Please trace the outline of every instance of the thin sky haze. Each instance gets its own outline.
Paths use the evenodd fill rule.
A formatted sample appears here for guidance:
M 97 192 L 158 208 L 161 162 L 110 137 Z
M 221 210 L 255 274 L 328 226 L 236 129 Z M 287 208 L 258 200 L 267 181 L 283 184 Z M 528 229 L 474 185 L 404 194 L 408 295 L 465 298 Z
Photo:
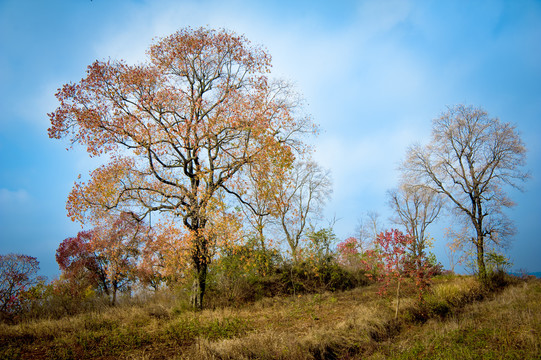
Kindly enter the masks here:
M 55 250 L 64 238 L 76 235 L 81 227 L 67 218 L 65 207 L 67 196 L 79 174 L 84 177 L 99 164 L 99 160 L 90 158 L 81 146 L 69 151 L 70 143 L 47 138 L 48 114 L 59 105 L 53 94 L 65 83 L 78 81 L 85 75 L 86 67 L 95 60 L 124 59 L 130 64 L 145 61 L 145 51 L 155 38 L 166 36 L 183 27 L 225 28 L 244 35 L 250 40 L 267 48 L 273 58 L 273 76 L 291 81 L 306 100 L 306 110 L 320 126 L 322 132 L 314 142 L 316 161 L 333 172 L 334 192 L 320 226 L 335 216 L 335 232 L 341 240 L 353 235 L 359 219 L 368 211 L 377 211 L 387 228 L 391 227 L 385 192 L 398 184 L 397 168 L 410 144 L 428 142 L 432 120 L 452 105 L 463 103 L 483 107 L 491 116 L 516 125 L 528 149 L 527 166 L 533 177 L 524 185 L 524 192 L 509 190 L 518 205 L 507 212 L 519 230 L 508 252 L 516 270 L 541 271 L 541 239 L 537 225 L 541 223 L 540 149 L 541 121 L 541 1 L 406 1 L 273 1 L 225 0 L 207 1 L 79 0 L 61 1 L 0 0 L 0 254 L 16 252 L 38 257 L 43 274 L 53 278 L 59 271 L 54 259 Z M 442 221 L 429 230 L 435 239 L 435 253 L 446 266 L 444 228 L 450 221 Z

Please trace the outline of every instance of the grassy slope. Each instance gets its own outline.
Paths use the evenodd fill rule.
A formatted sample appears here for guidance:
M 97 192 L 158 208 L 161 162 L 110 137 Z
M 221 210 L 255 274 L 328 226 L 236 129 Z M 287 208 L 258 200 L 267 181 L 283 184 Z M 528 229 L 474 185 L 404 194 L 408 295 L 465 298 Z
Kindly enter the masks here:
M 318 359 L 331 358 L 462 359 L 541 359 L 541 281 L 537 280 L 511 286 L 495 296 L 489 295 L 484 301 L 469 303 L 479 295 L 479 288 L 472 278 L 439 279 L 424 308 L 419 308 L 413 299 L 402 299 L 401 319 L 394 321 L 393 302 L 378 296 L 376 285 L 339 293 L 330 293 L 265 299 L 236 309 L 230 308 L 204 311 L 197 313 L 176 309 L 163 300 L 157 299 L 142 306 L 128 306 L 56 320 L 41 321 L 10 326 L 0 324 L 0 358 L 25 359 L 53 358 L 64 359 L 102 358 L 151 359 L 157 358 L 197 359 L 202 358 L 245 359 Z M 425 323 L 418 319 L 428 319 Z
M 451 316 L 444 321 L 432 319 L 421 326 L 414 326 L 404 331 L 398 336 L 390 341 L 380 344 L 378 351 L 371 359 L 528 359 L 541 359 L 541 279 L 508 287 L 501 293 L 484 301 L 473 303 L 465 306 L 460 313 Z

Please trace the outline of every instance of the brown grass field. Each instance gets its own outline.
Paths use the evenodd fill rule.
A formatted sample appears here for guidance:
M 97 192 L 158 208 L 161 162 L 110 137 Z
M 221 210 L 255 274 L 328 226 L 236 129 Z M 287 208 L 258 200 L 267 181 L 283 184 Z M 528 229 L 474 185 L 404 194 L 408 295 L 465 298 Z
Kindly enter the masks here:
M 52 319 L 28 320 L 14 325 L 0 324 L 0 359 L 541 359 L 541 280 L 514 280 L 506 287 L 493 291 L 483 290 L 474 278 L 465 276 L 438 277 L 423 303 L 419 303 L 412 289 L 405 289 L 398 320 L 394 319 L 395 300 L 391 297 L 382 297 L 377 294 L 377 284 L 346 291 L 268 298 L 234 307 L 218 308 L 195 312 L 179 306 L 174 294 L 166 292 L 156 294 L 144 301 L 127 303 L 56 320 Z

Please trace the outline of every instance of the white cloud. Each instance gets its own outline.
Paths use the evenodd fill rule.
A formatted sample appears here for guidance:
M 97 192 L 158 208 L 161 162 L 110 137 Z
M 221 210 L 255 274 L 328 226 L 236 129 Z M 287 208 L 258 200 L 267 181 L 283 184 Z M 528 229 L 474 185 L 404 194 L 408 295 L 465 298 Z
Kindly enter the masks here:
M 413 129 L 400 128 L 393 132 L 387 133 L 378 133 L 356 140 L 352 140 L 336 137 L 327 137 L 318 142 L 315 157 L 317 161 L 332 172 L 334 183 L 334 196 L 337 201 L 346 200 L 359 195 L 367 190 L 384 194 L 386 190 L 396 185 L 398 177 L 397 167 L 405 155 L 406 148 L 417 139 Z
M 218 1 L 210 1 L 203 3 L 196 1 L 154 1 L 141 6 L 127 8 L 123 14 L 121 21 L 115 23 L 107 24 L 107 28 L 102 31 L 102 37 L 96 40 L 93 46 L 96 56 L 100 59 L 122 59 L 131 64 L 143 61 L 146 57 L 146 52 L 154 39 L 170 35 L 181 28 L 189 26 L 195 28 L 202 26 L 219 27 L 231 22 L 231 19 L 238 19 L 239 13 L 235 13 L 232 8 Z
M 0 188 L 0 207 L 5 210 L 9 211 L 11 207 L 17 207 L 28 204 L 30 202 L 31 198 L 30 194 L 25 190 L 21 189 L 14 191 L 9 190 L 4 188 Z

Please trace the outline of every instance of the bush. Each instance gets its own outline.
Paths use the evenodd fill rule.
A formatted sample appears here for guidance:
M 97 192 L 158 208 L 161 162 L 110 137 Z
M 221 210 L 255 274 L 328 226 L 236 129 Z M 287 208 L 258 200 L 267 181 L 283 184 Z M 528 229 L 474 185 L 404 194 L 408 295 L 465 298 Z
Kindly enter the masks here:
M 37 276 L 39 268 L 39 263 L 36 258 L 25 255 L 12 253 L 7 255 L 0 255 L 0 319 L 11 321 L 15 320 L 24 310 L 27 305 L 27 300 L 24 296 L 25 292 L 31 287 L 45 279 Z
M 293 294 L 329 291 L 341 291 L 368 284 L 369 280 L 366 276 L 364 270 L 347 270 L 334 262 L 330 262 L 318 265 L 315 265 L 309 262 L 303 262 L 298 264 L 286 263 L 278 270 L 283 286 L 283 291 L 287 294 Z
M 272 297 L 282 295 L 294 295 L 330 291 L 343 291 L 368 284 L 370 281 L 363 270 L 346 269 L 338 264 L 331 258 L 320 261 L 307 260 L 297 263 L 282 260 L 277 253 L 263 254 L 258 250 L 244 248 L 239 251 L 219 259 L 214 263 L 209 273 L 207 287 L 208 307 L 239 306 L 248 302 L 253 302 L 266 297 Z M 257 265 L 257 259 L 271 259 L 264 268 Z M 244 260 L 248 258 L 252 258 L 251 263 Z
M 42 281 L 25 292 L 23 296 L 26 306 L 20 318 L 23 319 L 59 319 L 68 316 L 76 315 L 84 312 L 103 309 L 109 306 L 109 301 L 107 297 L 98 295 L 89 283 L 80 283 L 60 277 L 49 283 Z
M 263 250 L 257 247 L 256 242 L 248 242 L 247 244 L 228 247 L 222 250 L 221 256 L 211 265 L 207 279 L 207 299 L 209 307 L 237 305 L 248 302 L 254 301 L 265 296 L 270 296 L 271 290 L 277 290 L 274 284 L 276 268 L 281 261 L 281 257 L 278 251 L 274 249 L 267 249 Z
M 455 277 L 446 279 L 442 282 L 434 286 L 431 290 L 416 307 L 409 309 L 409 316 L 418 321 L 423 322 L 432 317 L 438 317 L 443 318 L 448 316 L 471 302 L 482 299 L 486 296 L 486 290 L 474 277 Z
M 519 279 L 514 276 L 509 274 L 502 270 L 496 270 L 498 271 L 493 271 L 488 274 L 488 288 L 493 291 L 497 290 L 502 289 L 510 285 L 518 283 Z

